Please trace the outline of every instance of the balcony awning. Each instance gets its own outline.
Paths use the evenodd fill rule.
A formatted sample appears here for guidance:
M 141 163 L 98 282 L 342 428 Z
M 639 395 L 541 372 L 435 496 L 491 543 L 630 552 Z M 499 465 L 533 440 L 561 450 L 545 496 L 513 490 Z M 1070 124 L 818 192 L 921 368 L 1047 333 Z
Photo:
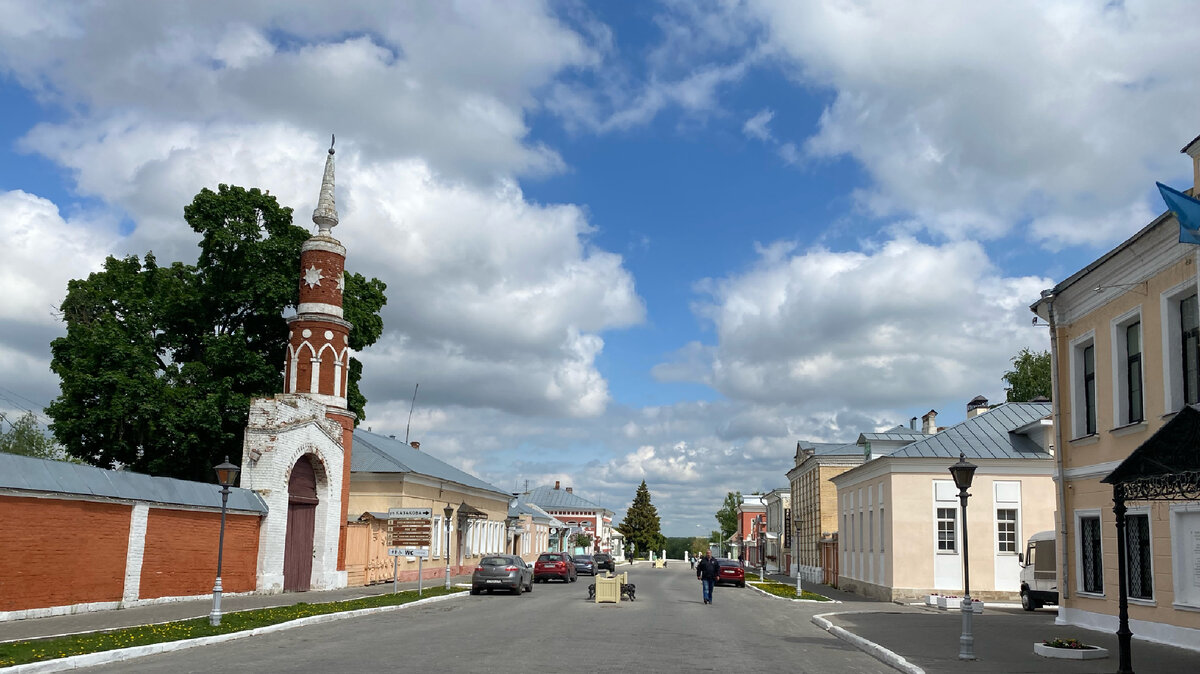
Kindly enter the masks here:
M 476 508 L 464 502 L 459 507 L 457 511 L 458 518 L 463 519 L 488 519 L 487 513 Z

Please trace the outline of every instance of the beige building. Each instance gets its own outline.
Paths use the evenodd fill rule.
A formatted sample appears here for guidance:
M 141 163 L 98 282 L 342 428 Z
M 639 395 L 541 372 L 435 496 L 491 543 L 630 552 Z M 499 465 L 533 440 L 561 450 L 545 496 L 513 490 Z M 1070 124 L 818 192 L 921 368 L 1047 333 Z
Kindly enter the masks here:
M 419 443 L 406 444 L 394 438 L 356 429 L 350 479 L 349 510 L 353 520 L 365 513 L 378 522 L 385 521 L 389 508 L 428 508 L 432 510 L 432 530 L 428 546 L 429 556 L 420 564 L 425 578 L 441 578 L 448 566 L 452 575 L 470 573 L 483 555 L 511 551 L 512 531 L 508 520 L 511 495 L 470 474 L 455 468 L 419 449 Z M 373 550 L 366 555 L 366 560 L 378 560 L 380 546 L 386 547 L 385 524 L 377 524 L 367 544 Z M 400 557 L 399 576 L 401 580 L 416 580 L 419 566 L 417 557 Z M 531 519 L 527 530 L 536 534 L 537 528 Z M 448 520 L 445 514 L 447 507 L 452 511 Z M 375 580 L 366 573 L 365 582 Z M 348 550 L 350 558 L 358 553 Z M 385 577 L 392 578 L 389 567 Z M 534 547 L 536 538 L 528 542 Z
M 818 443 L 802 441 L 797 443 L 795 465 L 787 474 L 790 485 L 792 540 L 792 560 L 791 575 L 799 574 L 804 580 L 818 583 L 823 581 L 823 570 L 818 545 L 821 540 L 838 532 L 837 488 L 830 480 L 863 462 L 863 449 L 854 443 Z
M 768 492 L 763 498 L 765 510 L 765 547 L 766 569 L 767 573 L 786 573 L 791 566 L 791 502 L 789 490 L 784 487 Z
M 1200 312 L 1197 307 L 1198 246 L 1180 243 L 1178 220 L 1166 212 L 1111 251 L 1046 292 L 1032 309 L 1050 324 L 1059 440 L 1059 509 L 1064 514 L 1058 527 L 1059 622 L 1109 630 L 1118 629 L 1118 553 L 1113 486 L 1101 482 L 1186 406 L 1200 402 Z M 1125 555 L 1129 623 L 1134 636 L 1191 648 L 1200 644 L 1200 500 L 1163 488 L 1155 500 L 1129 501 L 1126 514 Z M 1200 142 L 1197 138 L 1184 149 L 1193 160 L 1196 178 L 1192 193 L 1200 192 Z M 1194 438 L 1181 450 L 1195 457 Z M 1190 473 L 1193 489 L 1200 477 Z
M 962 595 L 963 544 L 958 492 L 947 469 L 963 455 L 977 466 L 967 517 L 972 597 L 986 600 L 1016 600 L 1020 590 L 1018 555 L 1028 534 L 1054 527 L 1054 493 L 1049 403 L 1010 403 L 989 408 L 975 400 L 968 420 L 898 447 L 874 441 L 864 463 L 831 478 L 837 488 L 840 588 L 883 600 L 912 600 L 930 593 Z

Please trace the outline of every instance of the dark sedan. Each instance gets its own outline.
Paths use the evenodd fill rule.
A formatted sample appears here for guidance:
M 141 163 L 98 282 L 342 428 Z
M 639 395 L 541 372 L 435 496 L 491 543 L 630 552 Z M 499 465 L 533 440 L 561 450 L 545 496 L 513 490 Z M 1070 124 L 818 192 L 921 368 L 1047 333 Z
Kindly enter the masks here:
M 576 555 L 574 557 L 577 573 L 578 574 L 596 575 L 596 565 L 591 555 Z
M 744 569 L 741 562 L 732 559 L 718 558 L 719 571 L 715 584 L 731 584 L 741 587 L 745 587 L 745 582 Z
M 471 594 L 476 595 L 485 590 L 489 592 L 502 589 L 518 594 L 523 591 L 531 592 L 533 588 L 533 570 L 521 557 L 510 555 L 493 555 L 484 557 L 474 571 L 472 577 Z
M 593 556 L 595 567 L 597 571 L 607 570 L 615 573 L 615 562 L 612 556 L 606 553 L 598 553 Z

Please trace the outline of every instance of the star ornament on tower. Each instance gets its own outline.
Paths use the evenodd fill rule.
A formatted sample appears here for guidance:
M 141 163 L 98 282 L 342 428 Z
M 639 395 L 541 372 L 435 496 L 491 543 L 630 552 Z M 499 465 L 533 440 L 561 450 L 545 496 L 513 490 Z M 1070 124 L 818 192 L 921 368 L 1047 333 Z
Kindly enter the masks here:
M 319 286 L 322 279 L 322 270 L 315 267 L 315 265 L 305 270 L 303 282 L 311 288 Z

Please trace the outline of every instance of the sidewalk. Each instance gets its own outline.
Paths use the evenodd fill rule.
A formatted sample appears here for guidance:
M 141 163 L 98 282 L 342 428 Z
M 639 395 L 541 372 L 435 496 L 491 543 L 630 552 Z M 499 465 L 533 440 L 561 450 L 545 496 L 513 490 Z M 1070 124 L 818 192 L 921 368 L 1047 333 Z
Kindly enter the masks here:
M 962 624 L 961 613 L 916 606 L 876 601 L 824 585 L 803 582 L 803 588 L 843 602 L 851 606 L 830 605 L 827 618 L 833 624 L 887 649 L 928 673 L 953 672 L 979 672 L 1013 674 L 1048 672 L 1059 674 L 1112 672 L 1118 668 L 1117 639 L 1114 633 L 1054 624 L 1057 614 L 1054 606 L 1027 613 L 1016 605 L 1004 608 L 988 606 L 983 614 L 973 616 L 973 628 L 975 661 L 961 661 L 957 658 Z M 1200 672 L 1200 652 L 1136 639 L 1131 644 L 1132 666 L 1137 672 Z M 1033 643 L 1057 637 L 1074 638 L 1109 650 L 1109 658 L 1083 661 L 1044 658 L 1033 654 Z M 769 579 L 795 584 L 795 577 L 767 574 Z M 757 579 L 757 573 L 748 574 L 747 579 Z
M 0 622 L 0 642 L 41 638 L 190 619 L 207 616 L 212 606 L 211 596 L 207 598 L 69 615 Z M 345 588 L 336 590 L 300 592 L 266 595 L 222 596 L 222 613 L 307 603 L 324 603 L 354 599 L 393 592 L 391 582 L 376 585 Z M 444 586 L 444 578 L 424 580 L 424 588 Z M 451 584 L 471 583 L 470 574 L 451 577 Z M 414 581 L 397 584 L 400 590 L 416 589 L 418 584 Z
M 831 623 L 890 650 L 927 672 L 999 672 L 1010 674 L 1033 672 L 1075 673 L 1116 671 L 1118 662 L 1116 634 L 1075 627 L 1054 625 L 1056 613 L 1052 608 L 1029 613 L 1019 609 L 985 609 L 984 613 L 973 617 L 974 650 L 977 660 L 966 663 L 957 659 L 962 622 L 961 613 L 892 604 L 878 612 L 851 613 L 827 616 Z M 1200 652 L 1134 639 L 1131 648 L 1133 669 L 1139 672 L 1193 672 L 1200 668 Z M 1033 654 L 1033 643 L 1056 637 L 1074 638 L 1109 650 L 1109 658 L 1085 661 L 1042 658 Z

